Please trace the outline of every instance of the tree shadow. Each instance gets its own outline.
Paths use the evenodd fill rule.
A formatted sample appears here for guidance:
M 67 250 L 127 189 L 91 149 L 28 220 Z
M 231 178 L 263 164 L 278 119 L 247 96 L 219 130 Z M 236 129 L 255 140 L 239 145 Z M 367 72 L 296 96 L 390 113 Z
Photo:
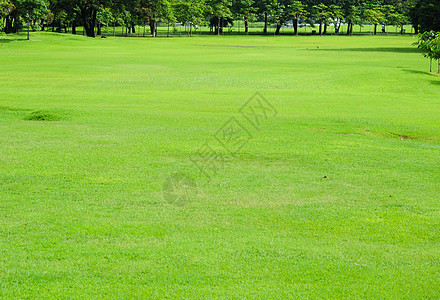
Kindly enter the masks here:
M 416 70 L 407 69 L 403 69 L 403 71 L 413 74 L 433 76 L 433 77 L 440 78 L 440 74 L 436 71 L 432 73 L 431 72 Z M 440 84 L 440 81 L 433 80 L 431 83 L 436 84 Z
M 440 74 L 436 73 L 431 73 L 426 71 L 414 70 L 408 69 L 404 69 L 402 70 L 408 73 L 421 75 L 425 75 L 436 77 L 440 79 Z M 440 80 L 430 80 L 431 84 L 436 85 L 440 85 Z
M 0 44 L 3 44 L 16 41 L 27 41 L 27 40 L 26 36 L 25 38 L 0 38 Z
M 331 51 L 352 52 L 370 52 L 391 53 L 420 53 L 422 52 L 418 49 L 414 47 L 379 47 L 375 48 L 347 48 L 337 49 L 339 48 L 331 49 L 323 49 L 317 48 L 311 49 L 309 50 L 324 51 Z
M 417 70 L 407 69 L 403 69 L 403 71 L 413 74 L 429 75 L 432 76 L 435 74 L 429 73 L 431 72 Z

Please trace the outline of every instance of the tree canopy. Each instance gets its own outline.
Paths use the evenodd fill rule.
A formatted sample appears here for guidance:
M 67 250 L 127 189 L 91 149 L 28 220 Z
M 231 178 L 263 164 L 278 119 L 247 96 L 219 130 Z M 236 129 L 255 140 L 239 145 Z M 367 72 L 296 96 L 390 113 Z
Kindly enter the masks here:
M 431 31 L 431 30 L 436 31 L 440 31 L 440 0 L 419 0 L 416 4 L 410 11 L 410 16 L 414 27 L 422 32 Z
M 245 32 L 248 32 L 249 23 L 256 20 L 263 21 L 265 25 L 263 33 L 267 32 L 268 23 L 276 25 L 275 34 L 279 34 L 281 27 L 289 23 L 293 25 L 296 34 L 301 23 L 306 23 L 319 26 L 319 33 L 325 34 L 328 26 L 334 26 L 335 32 L 339 34 L 341 24 L 348 24 L 347 34 L 351 34 L 354 24 L 375 24 L 375 34 L 377 24 L 403 26 L 410 19 L 417 30 L 425 31 L 434 30 L 440 30 L 440 0 L 369 0 L 365 1 L 353 0 L 202 0 L 42 0 L 0 0 L 0 30 L 9 33 L 17 32 L 24 25 L 33 28 L 50 26 L 60 31 L 72 26 L 72 33 L 76 33 L 76 26 L 82 26 L 87 36 L 94 37 L 100 34 L 102 26 L 121 25 L 129 32 L 135 32 L 135 25 L 149 25 L 151 36 L 157 36 L 157 22 L 165 22 L 169 24 L 182 23 L 186 24 L 191 28 L 196 25 L 210 24 L 216 34 L 221 34 L 224 27 L 232 24 L 234 20 L 243 20 L 245 25 Z

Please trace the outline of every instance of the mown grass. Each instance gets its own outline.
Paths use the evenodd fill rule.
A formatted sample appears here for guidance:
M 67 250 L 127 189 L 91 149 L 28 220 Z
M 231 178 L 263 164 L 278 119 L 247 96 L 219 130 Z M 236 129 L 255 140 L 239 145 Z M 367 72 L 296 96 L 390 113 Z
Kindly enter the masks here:
M 2 38 L 0 45 L 0 296 L 4 298 L 138 298 L 439 298 L 440 256 L 439 174 L 440 152 L 440 77 L 427 73 L 428 63 L 411 45 L 413 37 L 388 36 L 320 37 L 210 37 L 141 39 L 137 38 L 88 39 L 77 35 L 33 34 L 30 42 L 20 41 L 24 36 Z M 239 117 L 238 109 L 258 90 L 278 111 L 278 117 L 267 120 L 259 131 L 252 131 L 254 138 L 208 182 L 188 160 L 230 117 Z M 190 174 L 198 184 L 198 193 L 183 205 L 171 205 L 162 198 L 163 181 L 176 172 Z

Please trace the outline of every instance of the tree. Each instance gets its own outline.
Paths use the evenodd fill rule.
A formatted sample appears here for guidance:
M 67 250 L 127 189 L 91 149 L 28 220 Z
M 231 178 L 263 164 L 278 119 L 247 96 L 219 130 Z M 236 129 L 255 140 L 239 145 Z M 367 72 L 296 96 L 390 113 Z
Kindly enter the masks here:
M 6 0 L 1 0 L 0 3 L 0 18 L 2 19 L 6 17 L 7 15 L 11 13 L 11 12 L 15 7 L 13 4 Z
M 319 33 L 321 36 L 323 32 L 322 29 L 323 24 L 327 24 L 329 16 L 329 13 L 328 6 L 322 3 L 313 6 L 315 16 L 319 22 Z
M 153 38 L 157 36 L 157 22 L 164 20 L 168 20 L 169 18 L 170 8 L 169 8 L 171 4 L 166 0 L 141 0 L 140 3 L 141 9 L 145 10 L 145 15 L 150 28 L 150 32 Z
M 433 59 L 437 60 L 438 66 L 438 74 L 440 74 L 440 32 L 436 32 L 435 34 L 435 38 L 431 40 L 428 44 L 429 52 L 430 52 Z
M 211 24 L 213 24 L 215 29 L 215 34 L 219 35 L 223 32 L 223 28 L 225 24 L 225 23 L 229 23 L 229 20 L 232 15 L 230 8 L 232 4 L 229 0 L 210 0 L 209 2 L 208 0 L 209 11 L 212 17 L 211 20 Z
M 22 27 L 22 21 L 25 20 L 29 25 L 31 15 L 33 15 L 33 10 L 37 8 L 41 2 L 40 0 L 13 0 L 7 1 L 0 1 L 0 7 L 2 19 L 1 26 L 6 34 L 15 33 Z
M 6 20 L 5 20 L 8 15 L 10 15 L 13 10 L 15 10 L 15 6 L 13 4 L 6 0 L 1 0 L 0 3 L 0 31 L 2 31 L 4 30 L 6 26 L 5 24 Z
M 206 6 L 204 1 L 190 0 L 179 0 L 172 4 L 173 11 L 169 15 L 173 14 L 173 16 L 178 22 L 183 23 L 189 23 L 190 27 L 189 36 L 192 36 L 192 25 L 201 25 L 205 22 L 204 15 Z
M 123 10 L 122 11 L 120 17 L 121 24 L 123 25 L 123 30 L 125 26 L 125 34 L 127 37 L 130 32 L 131 34 L 131 27 L 132 17 L 133 19 L 131 12 L 125 9 Z M 122 35 L 124 35 L 124 33 L 122 30 Z
M 57 1 L 50 0 L 50 5 L 49 7 L 51 11 L 55 16 L 54 20 L 67 23 L 68 27 L 70 25 L 72 29 L 72 34 L 76 34 L 76 28 L 80 23 L 80 19 L 79 15 L 80 15 L 79 9 L 75 2 L 76 1 L 64 0 L 55 0 Z M 66 15 L 62 19 L 57 15 L 65 13 Z M 61 26 L 63 24 L 57 24 Z
M 4 31 L 7 33 L 13 33 L 17 32 L 22 25 L 22 21 L 27 22 L 28 33 L 27 37 L 29 40 L 29 35 L 30 27 L 38 22 L 40 22 L 46 18 L 49 11 L 47 7 L 47 3 L 43 0 L 14 0 L 10 2 L 3 2 L 4 9 L 2 9 L 3 13 L 8 12 L 5 15 Z
M 121 36 L 122 35 L 124 35 L 124 28 L 126 25 L 125 21 L 127 18 L 126 14 L 127 15 L 128 13 L 125 7 L 124 3 L 119 2 L 117 3 L 113 3 L 110 8 L 111 8 L 111 13 L 113 17 L 112 19 L 113 25 L 113 36 L 117 35 L 116 34 L 116 25 L 118 25 L 122 26 Z M 139 11 L 139 14 L 143 13 L 142 12 L 140 7 L 138 7 Z
M 171 23 L 175 24 L 176 20 L 175 13 L 173 8 L 169 2 L 165 9 L 164 15 L 166 16 L 164 18 L 167 22 L 167 37 L 169 37 L 170 31 L 170 23 Z M 191 20 L 190 22 L 191 26 L 190 27 L 190 36 L 192 36 L 192 25 L 194 24 Z
M 400 25 L 400 33 L 403 34 L 404 32 L 404 25 L 409 24 L 410 24 L 411 11 L 412 11 L 418 1 L 419 0 L 393 0 L 396 1 L 392 4 L 395 6 L 396 10 L 396 14 L 398 14 L 398 16 L 396 16 L 396 20 L 395 20 L 397 25 Z
M 67 33 L 68 17 L 67 12 L 63 10 L 61 10 L 54 14 L 52 13 L 54 12 L 50 12 L 50 16 L 48 16 L 48 20 L 52 20 L 52 24 L 57 26 L 57 32 L 61 32 L 61 31 L 64 27 L 64 32 Z
M 110 8 L 101 6 L 97 14 L 98 33 L 96 34 L 101 35 L 101 26 L 104 25 L 108 29 L 109 24 L 115 23 L 114 22 L 114 17 L 112 12 Z
M 430 59 L 430 72 L 432 72 L 432 63 L 433 59 L 439 60 L 440 58 L 440 34 L 438 31 L 437 33 L 433 31 L 425 31 L 425 32 L 418 35 L 418 41 L 414 43 L 417 47 L 423 51 L 424 58 L 425 57 Z M 439 64 L 439 68 L 438 72 L 440 73 L 440 62 Z
M 249 22 L 254 18 L 256 11 L 257 13 L 257 6 L 256 8 L 254 4 L 255 4 L 254 0 L 235 0 L 232 5 L 232 9 L 236 16 L 243 19 L 245 27 L 245 33 L 248 34 L 249 30 Z
M 269 8 L 271 1 L 272 0 L 255 0 L 255 5 L 257 12 L 257 14 L 263 14 L 264 16 L 264 24 L 263 33 L 266 34 L 267 34 L 268 15 Z
M 290 12 L 294 19 L 293 23 L 294 29 L 294 34 L 297 35 L 298 35 L 299 30 L 299 21 L 300 19 L 305 17 L 307 14 L 306 6 L 300 1 L 293 1 L 291 5 L 289 7 Z
M 281 2 L 277 0 L 273 0 L 271 4 L 269 6 L 269 10 L 270 18 L 271 22 L 275 23 L 276 25 L 275 35 L 279 35 L 281 27 L 283 25 L 284 21 L 284 11 L 285 7 Z
M 97 14 L 99 10 L 100 6 L 100 0 L 75 0 L 75 3 L 78 9 L 80 18 L 84 27 L 85 32 L 88 37 L 95 37 L 95 27 L 97 23 Z
M 374 25 L 374 33 L 372 34 L 376 35 L 377 31 L 377 25 L 383 22 L 384 18 L 384 13 L 383 13 L 380 5 L 376 4 L 368 4 L 364 6 L 364 17 L 365 21 L 369 23 Z
M 434 31 L 440 31 L 440 0 L 420 0 L 409 13 L 411 21 L 416 31 L 424 32 L 433 30 Z
M 335 30 L 335 33 L 338 34 L 342 21 L 344 17 L 341 7 L 337 5 L 330 5 L 329 8 L 329 17 L 334 26 Z
M 348 26 L 347 31 L 347 35 L 352 35 L 353 31 L 353 27 L 355 24 L 358 25 L 362 25 L 361 10 L 358 6 L 352 5 L 354 6 L 350 6 L 348 10 L 348 15 L 347 13 L 346 18 Z
M 406 24 L 408 20 L 405 15 L 400 13 L 396 11 L 395 11 L 389 15 L 387 19 L 390 25 L 399 26 L 401 27 L 400 32 L 402 35 L 404 30 L 403 27 Z
M 383 16 L 383 23 L 385 27 L 393 23 L 395 16 L 396 18 L 396 14 L 395 7 L 392 5 L 383 5 L 381 8 L 381 9 Z M 385 31 L 386 33 L 386 30 Z

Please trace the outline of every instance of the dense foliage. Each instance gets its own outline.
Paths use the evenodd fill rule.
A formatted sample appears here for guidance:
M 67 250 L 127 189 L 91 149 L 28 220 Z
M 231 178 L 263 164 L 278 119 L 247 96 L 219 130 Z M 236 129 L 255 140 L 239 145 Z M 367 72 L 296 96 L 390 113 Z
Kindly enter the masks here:
M 421 0 L 417 2 L 417 3 L 411 11 L 410 16 L 413 23 L 417 30 L 424 32 L 433 30 L 436 31 L 440 31 L 440 0 Z
M 292 23 L 296 33 L 301 23 L 307 23 L 319 26 L 319 34 L 326 34 L 328 26 L 334 26 L 335 32 L 339 33 L 342 23 L 347 24 L 347 34 L 351 34 L 354 24 L 374 24 L 374 34 L 379 24 L 401 26 L 401 28 L 411 20 L 417 29 L 430 30 L 439 27 L 439 0 L 405 0 L 400 1 L 394 0 L 370 1 L 348 0 L 325 0 L 321 1 L 311 0 L 195 0 L 0 0 L 0 28 L 7 33 L 17 32 L 24 24 L 28 24 L 33 29 L 51 26 L 61 31 L 70 26 L 75 34 L 77 26 L 83 26 L 87 35 L 93 37 L 101 33 L 101 26 L 122 25 L 130 32 L 135 32 L 135 25 L 149 25 L 151 36 L 157 36 L 157 22 L 165 22 L 169 24 L 181 23 L 186 24 L 191 28 L 196 25 L 202 25 L 209 24 L 215 34 L 220 34 L 226 26 L 233 24 L 233 20 L 244 20 L 246 33 L 250 22 L 259 20 L 265 23 L 263 33 L 266 33 L 268 24 L 276 25 L 276 34 L 280 33 L 280 28 L 288 23 Z M 438 4 L 433 9 L 432 3 Z

